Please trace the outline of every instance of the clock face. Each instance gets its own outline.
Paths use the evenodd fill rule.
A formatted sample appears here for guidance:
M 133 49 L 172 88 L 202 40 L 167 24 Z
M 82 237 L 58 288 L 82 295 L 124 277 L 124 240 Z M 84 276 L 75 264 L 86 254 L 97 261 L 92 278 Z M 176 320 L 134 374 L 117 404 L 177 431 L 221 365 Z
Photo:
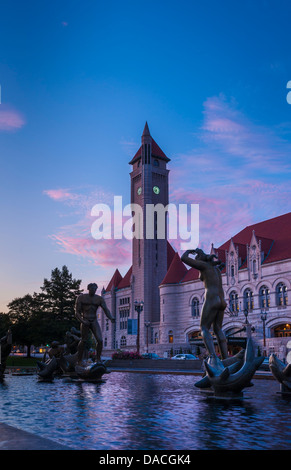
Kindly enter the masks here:
M 159 194 L 160 192 L 160 190 L 158 186 L 154 186 L 153 188 L 153 192 L 156 194 Z
M 140 195 L 142 191 L 142 189 L 140 186 L 137 190 L 137 194 Z

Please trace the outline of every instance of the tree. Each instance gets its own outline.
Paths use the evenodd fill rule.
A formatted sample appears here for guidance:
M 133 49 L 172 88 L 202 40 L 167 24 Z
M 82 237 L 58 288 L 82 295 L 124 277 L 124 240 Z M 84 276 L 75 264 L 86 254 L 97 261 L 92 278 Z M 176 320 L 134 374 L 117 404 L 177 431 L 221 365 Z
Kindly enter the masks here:
M 10 326 L 11 328 L 11 322 L 8 314 L 6 313 L 0 313 L 0 338 L 4 336 L 7 332 L 9 328 Z
M 30 348 L 33 343 L 36 347 L 42 344 L 50 343 L 54 340 L 63 341 L 65 334 L 72 326 L 79 327 L 79 324 L 75 317 L 75 305 L 76 297 L 82 292 L 80 289 L 81 280 L 74 279 L 66 266 L 62 266 L 62 270 L 56 268 L 52 270 L 50 279 L 44 279 L 40 293 L 28 294 L 22 297 L 16 298 L 8 304 L 8 315 L 12 325 L 13 341 L 27 346 L 27 355 L 30 356 Z
M 43 307 L 48 314 L 55 324 L 56 336 L 64 338 L 63 337 L 68 328 L 73 327 L 71 326 L 79 327 L 79 324 L 75 318 L 75 304 L 77 296 L 83 291 L 80 288 L 81 280 L 74 279 L 66 266 L 62 266 L 62 270 L 56 268 L 52 271 L 50 280 L 44 279 L 43 285 L 41 288 L 43 294 L 40 294 Z
M 25 296 L 16 298 L 7 305 L 9 310 L 8 315 L 11 322 L 11 326 L 13 338 L 13 342 L 27 346 L 27 356 L 30 357 L 30 348 L 34 341 L 36 332 L 34 326 L 34 320 L 37 314 L 38 301 L 37 300 L 37 294 L 32 295 L 26 294 Z

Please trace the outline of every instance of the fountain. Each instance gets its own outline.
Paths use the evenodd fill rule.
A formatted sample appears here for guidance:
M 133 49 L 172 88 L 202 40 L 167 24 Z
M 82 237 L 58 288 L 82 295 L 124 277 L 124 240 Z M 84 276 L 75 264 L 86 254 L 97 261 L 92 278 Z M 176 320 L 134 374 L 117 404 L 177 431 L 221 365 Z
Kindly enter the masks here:
M 99 305 L 103 309 L 107 317 L 114 323 L 114 319 L 109 311 L 103 298 L 95 293 L 98 286 L 94 283 L 88 284 L 88 294 L 80 294 L 76 301 L 75 312 L 77 319 L 81 322 L 80 331 L 73 328 L 71 331 L 66 333 L 65 344 L 61 345 L 55 341 L 48 352 L 49 359 L 38 363 L 38 367 L 37 371 L 39 379 L 43 381 L 51 381 L 57 373 L 76 379 L 92 382 L 100 381 L 103 375 L 108 373 L 105 363 L 101 361 L 101 354 L 103 345 L 101 331 L 96 315 Z M 96 363 L 89 358 L 88 337 L 91 330 L 96 341 Z
M 250 333 L 245 351 L 229 359 L 227 348 L 227 341 L 222 328 L 223 317 L 226 306 L 222 284 L 221 271 L 225 265 L 214 255 L 208 255 L 198 248 L 194 250 L 187 250 L 181 257 L 182 261 L 189 266 L 199 270 L 200 274 L 200 279 L 204 282 L 205 290 L 205 298 L 201 315 L 201 332 L 205 346 L 209 355 L 208 359 L 204 361 L 206 375 L 199 381 L 195 383 L 195 387 L 208 391 L 210 397 L 222 399 L 239 399 L 243 398 L 243 390 L 247 387 L 251 386 L 251 380 L 254 374 L 263 362 L 264 357 L 255 357 L 253 342 Z M 217 338 L 218 345 L 222 359 L 216 355 L 213 338 L 210 332 L 211 325 Z M 196 254 L 195 259 L 188 255 Z

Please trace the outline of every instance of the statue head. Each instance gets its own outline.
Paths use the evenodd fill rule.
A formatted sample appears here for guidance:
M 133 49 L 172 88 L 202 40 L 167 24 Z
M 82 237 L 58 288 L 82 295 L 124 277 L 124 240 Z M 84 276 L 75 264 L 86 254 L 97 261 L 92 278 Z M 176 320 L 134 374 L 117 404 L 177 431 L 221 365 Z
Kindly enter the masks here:
M 96 283 L 91 283 L 89 284 L 88 284 L 87 288 L 89 292 L 90 295 L 95 295 L 96 291 L 98 287 Z
M 213 266 L 217 266 L 219 269 L 223 269 L 224 265 L 217 257 L 215 254 L 207 255 L 202 249 L 198 248 L 197 248 L 194 250 L 197 255 L 196 254 L 196 259 L 204 261 L 209 263 Z

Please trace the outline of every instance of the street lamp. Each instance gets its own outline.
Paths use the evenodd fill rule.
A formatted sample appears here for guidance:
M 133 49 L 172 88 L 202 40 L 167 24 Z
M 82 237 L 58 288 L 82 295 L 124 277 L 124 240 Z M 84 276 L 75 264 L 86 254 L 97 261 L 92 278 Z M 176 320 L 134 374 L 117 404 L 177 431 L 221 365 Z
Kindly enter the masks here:
M 263 338 L 264 352 L 264 356 L 266 356 L 266 342 L 265 325 L 267 317 L 267 311 L 265 310 L 261 310 L 261 319 L 263 323 Z
M 149 322 L 145 322 L 144 324 L 146 328 L 146 344 L 147 348 L 146 351 L 148 354 L 148 342 L 149 344 L 148 337 L 148 330 L 151 324 L 151 322 L 147 321 Z
M 245 326 L 246 336 L 248 340 L 251 336 L 252 332 L 256 331 L 255 330 L 255 329 L 248 320 L 248 317 L 249 311 L 247 307 L 242 310 L 241 307 L 241 301 L 240 304 L 240 311 L 244 314 L 245 318 Z
M 134 303 L 135 311 L 137 311 L 137 318 L 138 322 L 137 329 L 137 352 L 139 355 L 140 347 L 140 314 L 143 310 L 143 305 L 144 305 L 143 301 L 137 301 L 137 299 Z

